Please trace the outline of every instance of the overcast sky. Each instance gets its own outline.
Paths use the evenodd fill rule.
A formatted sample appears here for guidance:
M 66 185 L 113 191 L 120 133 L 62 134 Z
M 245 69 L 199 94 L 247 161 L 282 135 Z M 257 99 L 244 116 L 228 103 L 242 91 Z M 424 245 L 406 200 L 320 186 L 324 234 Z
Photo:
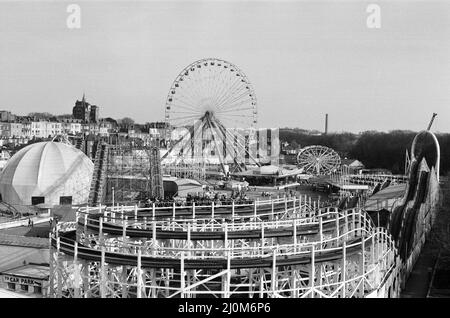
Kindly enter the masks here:
M 323 130 L 325 113 L 329 114 L 329 131 L 350 131 L 407 129 L 417 130 L 426 128 L 433 112 L 438 112 L 433 130 L 450 133 L 450 1 L 333 1 L 269 1 L 197 2 L 177 1 L 164 2 L 146 1 L 76 1 L 66 2 L 44 1 L 0 1 L 0 108 L 22 115 L 32 111 L 44 111 L 57 114 L 70 113 L 75 102 L 85 91 L 88 102 L 99 105 L 101 117 L 131 117 L 140 122 L 163 120 L 166 97 L 173 80 L 183 68 L 192 62 L 205 57 L 217 57 L 234 63 L 245 73 L 253 84 L 258 101 L 258 127 L 294 127 Z M 378 3 L 381 8 L 381 29 L 369 29 L 366 24 L 368 3 Z M 67 29 L 67 6 L 72 2 L 81 6 L 81 29 Z

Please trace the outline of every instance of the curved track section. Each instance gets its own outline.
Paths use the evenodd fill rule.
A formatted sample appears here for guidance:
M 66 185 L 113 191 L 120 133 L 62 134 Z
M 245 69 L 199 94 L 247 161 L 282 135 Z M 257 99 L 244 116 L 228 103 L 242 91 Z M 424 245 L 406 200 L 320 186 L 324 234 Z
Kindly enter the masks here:
M 377 292 L 379 287 L 396 267 L 396 247 L 387 231 L 381 228 L 375 228 L 371 220 L 364 211 L 357 209 L 343 210 L 323 206 L 306 198 L 283 198 L 283 199 L 236 206 L 183 207 L 161 208 L 113 207 L 83 208 L 78 211 L 76 222 L 59 224 L 51 237 L 51 296 L 57 297 L 278 297 L 364 297 Z

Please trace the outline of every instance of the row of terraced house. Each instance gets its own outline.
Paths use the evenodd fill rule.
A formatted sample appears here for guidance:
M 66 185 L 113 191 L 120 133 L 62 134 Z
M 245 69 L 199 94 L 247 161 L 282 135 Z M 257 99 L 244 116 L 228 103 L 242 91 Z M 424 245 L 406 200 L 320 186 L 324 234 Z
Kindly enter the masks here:
M 111 118 L 99 119 L 99 107 L 87 103 L 84 94 L 81 101 L 77 100 L 72 110 L 72 115 L 58 116 L 43 118 L 39 118 L 35 116 L 18 116 L 13 114 L 9 111 L 3 110 L 0 111 L 0 144 L 10 143 L 17 144 L 25 144 L 30 140 L 36 138 L 50 138 L 61 134 L 72 135 L 90 135 L 90 134 L 107 136 L 111 133 L 117 131 L 117 122 Z
M 51 138 L 62 134 L 76 136 L 98 135 L 103 137 L 107 137 L 113 134 L 125 135 L 131 137 L 144 139 L 151 137 L 158 139 L 162 137 L 165 130 L 165 123 L 148 123 L 144 125 L 133 124 L 126 127 L 119 126 L 117 121 L 112 118 L 99 118 L 99 106 L 89 104 L 83 95 L 82 100 L 77 100 L 72 110 L 72 115 L 65 115 L 40 118 L 33 116 L 17 116 L 6 110 L 0 110 L 0 147 L 8 144 L 23 145 L 36 138 Z

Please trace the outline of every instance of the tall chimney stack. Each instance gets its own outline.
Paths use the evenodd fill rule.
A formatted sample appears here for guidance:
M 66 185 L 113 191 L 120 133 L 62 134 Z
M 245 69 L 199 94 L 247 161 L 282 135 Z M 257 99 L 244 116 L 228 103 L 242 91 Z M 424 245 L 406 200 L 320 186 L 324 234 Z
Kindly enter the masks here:
M 326 114 L 325 119 L 325 136 L 328 132 L 328 114 Z

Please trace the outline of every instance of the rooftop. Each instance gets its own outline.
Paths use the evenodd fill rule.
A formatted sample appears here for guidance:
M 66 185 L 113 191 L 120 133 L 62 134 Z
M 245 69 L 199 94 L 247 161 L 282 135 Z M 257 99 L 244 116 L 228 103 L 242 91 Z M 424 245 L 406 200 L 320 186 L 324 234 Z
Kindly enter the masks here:
M 49 266 L 44 265 L 34 264 L 30 264 L 24 265 L 7 270 L 2 272 L 3 275 L 19 276 L 20 277 L 39 279 L 45 280 L 49 278 Z
M 407 183 L 401 184 L 392 185 L 380 191 L 368 198 L 364 207 L 367 211 L 378 211 L 382 209 L 391 210 L 392 205 L 399 199 L 404 196 Z

